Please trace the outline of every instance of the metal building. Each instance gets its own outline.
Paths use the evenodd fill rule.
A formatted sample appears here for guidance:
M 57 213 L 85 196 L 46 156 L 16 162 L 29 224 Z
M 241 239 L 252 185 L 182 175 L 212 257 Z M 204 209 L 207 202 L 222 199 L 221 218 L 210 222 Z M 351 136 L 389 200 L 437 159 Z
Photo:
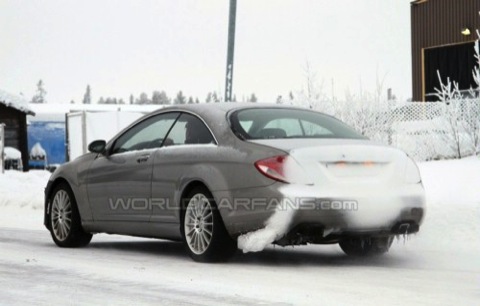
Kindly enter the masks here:
M 413 101 L 433 101 L 437 99 L 433 94 L 440 85 L 437 72 L 439 70 L 443 83 L 448 78 L 459 83 L 459 88 L 466 91 L 474 85 L 472 70 L 475 64 L 474 51 L 474 42 L 478 37 L 475 30 L 480 29 L 480 0 L 417 0 L 411 2 L 412 71 Z

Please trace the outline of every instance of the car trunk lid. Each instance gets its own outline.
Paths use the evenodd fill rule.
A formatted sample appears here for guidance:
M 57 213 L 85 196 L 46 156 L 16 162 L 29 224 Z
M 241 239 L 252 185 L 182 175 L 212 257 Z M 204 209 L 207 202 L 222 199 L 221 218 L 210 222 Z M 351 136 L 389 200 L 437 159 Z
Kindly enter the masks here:
M 380 183 L 387 184 L 400 180 L 400 172 L 404 171 L 404 166 L 406 155 L 402 151 L 367 140 L 335 139 L 271 139 L 267 140 L 253 140 L 252 142 L 269 146 L 285 151 L 296 160 L 313 182 L 324 184 L 333 183 L 376 184 Z

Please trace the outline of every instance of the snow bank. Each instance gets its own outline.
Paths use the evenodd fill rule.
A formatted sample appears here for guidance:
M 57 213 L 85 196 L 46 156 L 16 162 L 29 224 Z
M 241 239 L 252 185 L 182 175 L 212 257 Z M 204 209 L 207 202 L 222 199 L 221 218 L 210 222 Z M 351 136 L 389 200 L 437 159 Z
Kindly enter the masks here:
M 37 170 L 28 172 L 24 172 L 12 170 L 8 170 L 3 174 L 0 173 L 0 227 L 22 228 L 35 229 L 39 230 L 44 229 L 43 224 L 44 189 L 51 174 L 50 172 Z
M 4 147 L 4 152 L 6 161 L 7 160 L 18 160 L 22 158 L 21 152 L 15 148 L 11 147 Z
M 44 189 L 47 183 L 51 173 L 47 171 L 36 171 L 24 172 L 12 170 L 8 170 L 3 174 L 0 173 L 0 211 L 5 207 L 22 208 L 39 209 L 43 209 L 44 193 Z
M 416 237 L 410 243 L 413 249 L 418 248 L 429 250 L 448 249 L 453 254 L 457 252 L 469 252 L 476 250 L 477 255 L 480 251 L 480 157 L 470 157 L 459 160 L 454 160 L 423 162 L 418 164 L 420 169 L 427 197 L 427 207 L 425 221 Z

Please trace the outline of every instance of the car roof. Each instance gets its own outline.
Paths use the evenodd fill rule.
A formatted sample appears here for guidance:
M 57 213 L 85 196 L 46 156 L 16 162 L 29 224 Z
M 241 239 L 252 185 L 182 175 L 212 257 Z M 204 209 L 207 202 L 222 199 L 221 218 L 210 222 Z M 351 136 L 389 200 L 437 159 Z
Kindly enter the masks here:
M 200 114 L 208 113 L 212 112 L 217 113 L 222 113 L 224 114 L 230 111 L 235 110 L 257 108 L 278 108 L 301 109 L 306 110 L 306 108 L 296 106 L 279 104 L 269 103 L 262 103 L 240 102 L 219 102 L 217 103 L 209 103 L 193 104 L 171 105 L 164 107 L 154 112 L 157 113 L 168 111 L 191 111 Z

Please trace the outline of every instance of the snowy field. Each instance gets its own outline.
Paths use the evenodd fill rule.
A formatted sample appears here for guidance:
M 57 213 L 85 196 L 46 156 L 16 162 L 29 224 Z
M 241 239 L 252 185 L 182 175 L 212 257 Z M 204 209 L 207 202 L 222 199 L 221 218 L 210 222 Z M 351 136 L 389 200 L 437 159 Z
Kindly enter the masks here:
M 352 259 L 343 254 L 338 246 L 270 247 L 263 252 L 243 255 L 240 251 L 228 264 L 201 264 L 193 262 L 180 244 L 167 241 L 116 236 L 95 235 L 89 247 L 81 249 L 61 249 L 56 247 L 42 224 L 43 190 L 49 176 L 49 172 L 37 171 L 26 173 L 8 171 L 0 177 L 0 289 L 0 305 L 31 304 L 80 304 L 124 305 L 138 304 L 195 305 L 264 304 L 287 305 L 291 304 L 344 305 L 480 305 L 480 157 L 472 157 L 461 160 L 428 162 L 419 164 L 427 194 L 427 217 L 419 233 L 406 241 L 398 239 L 388 254 L 382 257 L 365 259 Z

